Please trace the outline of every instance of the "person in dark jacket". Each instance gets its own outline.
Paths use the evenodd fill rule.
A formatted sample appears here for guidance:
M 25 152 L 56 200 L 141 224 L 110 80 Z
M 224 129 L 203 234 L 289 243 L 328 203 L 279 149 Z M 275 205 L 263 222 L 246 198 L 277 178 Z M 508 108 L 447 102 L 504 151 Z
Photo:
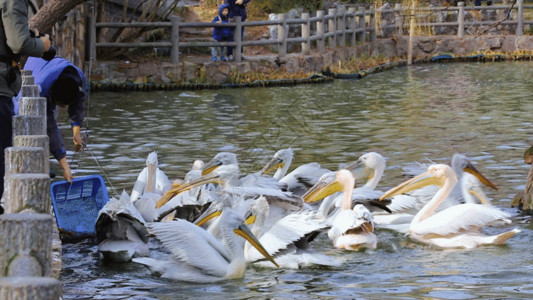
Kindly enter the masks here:
M 73 135 L 74 149 L 77 153 L 82 147 L 81 130 L 80 130 L 85 114 L 85 77 L 82 71 L 69 61 L 58 56 L 48 61 L 40 58 L 29 57 L 23 69 L 31 70 L 36 84 L 40 86 L 40 96 L 47 98 L 47 134 L 49 138 L 50 153 L 58 160 L 63 173 L 63 177 L 70 183 L 73 177 L 69 164 L 66 158 L 66 152 L 63 140 L 60 134 L 56 119 L 57 113 L 57 106 L 67 107 Z
M 239 16 L 241 17 L 241 22 L 245 22 L 247 18 L 247 16 L 246 5 L 251 1 L 249 0 L 225 0 L 225 3 L 229 5 L 230 10 L 230 14 L 232 18 Z M 244 27 L 242 27 L 241 30 L 241 42 L 244 38 Z M 243 49 L 244 48 L 241 48 L 241 53 Z
M 0 0 L 0 8 L 1 12 L 0 21 L 0 199 L 3 195 L 5 166 L 4 161 L 4 152 L 5 148 L 12 146 L 12 119 L 14 112 L 12 97 L 16 96 L 21 87 L 21 80 L 20 71 L 18 67 L 18 61 L 21 55 L 40 57 L 50 49 L 50 39 L 48 35 L 44 35 L 40 37 L 32 37 L 28 25 L 28 0 Z
M 230 27 L 213 27 L 213 40 L 220 42 L 233 42 L 233 29 Z M 217 61 L 217 56 L 220 56 L 220 60 L 226 61 L 226 55 L 230 61 L 231 59 L 232 61 L 233 47 L 211 47 L 212 61 Z M 225 4 L 221 4 L 218 9 L 218 15 L 213 19 L 212 23 L 228 23 L 230 19 L 229 5 Z

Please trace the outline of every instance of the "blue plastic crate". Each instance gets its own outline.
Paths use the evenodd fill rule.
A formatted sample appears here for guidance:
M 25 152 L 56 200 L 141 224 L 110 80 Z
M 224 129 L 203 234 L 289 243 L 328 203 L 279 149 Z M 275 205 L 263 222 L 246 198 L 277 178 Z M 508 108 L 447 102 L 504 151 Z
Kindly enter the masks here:
M 94 227 L 100 210 L 109 200 L 108 192 L 103 179 L 100 175 L 90 175 L 81 177 L 74 178 L 71 185 L 65 180 L 52 183 L 50 187 L 51 198 L 58 227 L 60 229 L 62 237 L 70 237 L 74 238 L 80 236 L 95 235 L 95 231 Z

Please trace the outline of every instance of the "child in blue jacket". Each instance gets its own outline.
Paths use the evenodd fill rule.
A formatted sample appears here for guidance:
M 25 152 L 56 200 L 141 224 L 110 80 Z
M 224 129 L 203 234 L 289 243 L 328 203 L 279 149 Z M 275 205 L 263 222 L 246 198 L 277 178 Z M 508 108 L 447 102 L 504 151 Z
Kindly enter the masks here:
M 233 28 L 229 27 L 214 27 L 213 32 L 213 40 L 221 42 L 233 42 Z M 232 60 L 233 47 L 211 47 L 212 61 L 217 61 L 217 56 L 220 56 L 220 61 L 226 61 L 227 57 Z M 213 19 L 212 23 L 227 23 L 230 21 L 229 4 L 221 4 L 218 9 L 218 15 Z

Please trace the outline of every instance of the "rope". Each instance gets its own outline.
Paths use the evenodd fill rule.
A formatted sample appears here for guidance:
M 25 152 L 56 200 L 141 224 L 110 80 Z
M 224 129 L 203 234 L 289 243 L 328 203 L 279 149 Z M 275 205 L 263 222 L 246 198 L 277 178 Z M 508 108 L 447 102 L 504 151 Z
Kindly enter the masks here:
M 103 174 L 105 179 L 111 188 L 112 192 L 115 197 L 119 198 L 119 195 L 113 185 L 104 169 L 97 158 L 87 145 L 83 145 L 83 150 L 87 150 L 91 155 Z

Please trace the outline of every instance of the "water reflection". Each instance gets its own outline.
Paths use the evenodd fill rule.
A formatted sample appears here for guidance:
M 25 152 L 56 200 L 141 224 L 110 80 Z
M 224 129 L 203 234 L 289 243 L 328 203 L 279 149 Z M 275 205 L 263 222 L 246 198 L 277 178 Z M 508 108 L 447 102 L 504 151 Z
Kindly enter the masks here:
M 387 170 L 378 188 L 384 190 L 402 181 L 401 168 L 417 162 L 449 162 L 454 152 L 467 154 L 501 189 L 487 192 L 495 205 L 516 215 L 509 203 L 517 191 L 523 190 L 529 167 L 523 163 L 522 152 L 530 145 L 533 129 L 531 120 L 533 63 L 507 63 L 417 65 L 368 76 L 363 80 L 339 80 L 326 84 L 275 88 L 135 93 L 94 93 L 90 99 L 90 152 L 76 157 L 78 175 L 106 172 L 115 190 L 130 190 L 149 152 L 157 150 L 161 167 L 170 178 L 183 177 L 195 159 L 208 160 L 219 151 L 232 151 L 239 155 L 242 172 L 258 171 L 277 149 L 291 146 L 295 151 L 294 166 L 314 161 L 335 170 L 339 164 L 354 161 L 363 151 L 378 151 L 387 158 Z M 431 249 L 392 232 L 380 231 L 378 248 L 374 251 L 348 253 L 332 248 L 327 237 L 320 237 L 315 248 L 345 261 L 339 269 L 273 270 L 250 267 L 244 279 L 209 285 L 178 283 L 152 277 L 144 267 L 135 264 L 109 265 L 99 260 L 95 246 L 90 244 L 64 245 L 63 278 L 65 299 L 124 299 L 227 298 L 383 298 L 402 298 L 421 297 L 447 299 L 496 298 L 527 298 L 533 291 L 533 255 L 529 247 L 533 235 L 529 217 L 516 216 L 515 223 L 523 231 L 505 246 L 480 248 L 471 251 Z M 96 164 L 91 154 L 97 158 L 103 169 Z M 65 137 L 70 129 L 63 127 Z

